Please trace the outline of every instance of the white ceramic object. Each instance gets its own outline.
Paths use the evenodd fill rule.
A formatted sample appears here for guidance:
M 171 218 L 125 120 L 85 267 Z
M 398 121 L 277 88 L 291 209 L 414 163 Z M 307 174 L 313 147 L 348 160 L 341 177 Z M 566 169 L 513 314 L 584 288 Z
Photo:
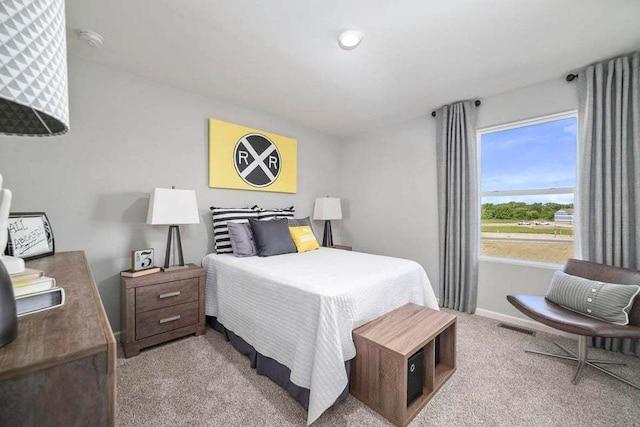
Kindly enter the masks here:
M 0 176 L 0 260 L 5 266 L 9 274 L 22 273 L 25 269 L 24 260 L 20 258 L 2 255 L 5 251 L 8 239 L 8 221 L 12 196 L 11 191 L 2 187 L 3 181 L 1 173 Z

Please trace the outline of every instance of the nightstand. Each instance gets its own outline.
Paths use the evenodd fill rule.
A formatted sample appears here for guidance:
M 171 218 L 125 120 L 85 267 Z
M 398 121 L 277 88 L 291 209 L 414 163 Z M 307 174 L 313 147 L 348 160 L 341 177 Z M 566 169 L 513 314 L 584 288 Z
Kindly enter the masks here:
M 139 354 L 141 349 L 191 334 L 200 335 L 205 334 L 205 270 L 193 264 L 189 264 L 188 268 L 169 272 L 161 272 L 135 278 L 121 277 L 121 342 L 126 358 Z
M 351 246 L 343 245 L 332 245 L 334 246 L 330 246 L 330 248 L 339 249 L 343 250 L 352 251 L 352 247 Z

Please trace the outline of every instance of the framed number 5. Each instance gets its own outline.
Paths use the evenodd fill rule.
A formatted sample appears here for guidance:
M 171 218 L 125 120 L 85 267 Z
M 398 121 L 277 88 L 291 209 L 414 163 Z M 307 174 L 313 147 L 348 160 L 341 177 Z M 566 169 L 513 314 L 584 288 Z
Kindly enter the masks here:
M 148 249 L 138 250 L 132 251 L 131 256 L 131 271 L 138 271 L 143 270 L 154 267 L 154 251 L 153 247 Z

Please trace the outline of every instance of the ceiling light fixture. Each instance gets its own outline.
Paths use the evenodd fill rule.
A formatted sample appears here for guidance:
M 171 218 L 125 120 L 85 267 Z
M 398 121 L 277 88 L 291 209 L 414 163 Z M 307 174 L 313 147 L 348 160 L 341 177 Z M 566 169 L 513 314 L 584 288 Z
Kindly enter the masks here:
M 95 48 L 102 46 L 104 39 L 101 35 L 93 31 L 89 30 L 77 30 L 77 37 L 82 41 L 92 47 Z
M 361 43 L 363 36 L 362 32 L 355 30 L 346 30 L 341 33 L 338 37 L 338 42 L 340 46 L 343 50 L 353 50 Z

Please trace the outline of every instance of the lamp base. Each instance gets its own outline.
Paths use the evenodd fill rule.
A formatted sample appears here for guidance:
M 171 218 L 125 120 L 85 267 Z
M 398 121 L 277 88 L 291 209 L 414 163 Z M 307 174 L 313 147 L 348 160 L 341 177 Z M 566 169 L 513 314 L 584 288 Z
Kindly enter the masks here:
M 331 222 L 330 220 L 325 220 L 324 232 L 322 246 L 324 247 L 328 247 L 333 246 L 333 244 Z
M 165 260 L 163 268 L 163 271 L 170 271 L 179 269 L 188 268 L 184 263 L 179 226 L 177 225 L 171 225 L 169 228 L 166 251 L 165 256 Z M 174 244 L 174 252 L 177 247 L 178 257 L 178 263 L 173 265 L 170 264 L 171 252 L 171 247 L 173 242 Z M 174 264 L 176 259 L 174 254 Z
M 164 267 L 163 266 L 162 271 L 165 272 L 171 272 L 171 271 L 187 269 L 190 267 L 186 265 L 174 265 L 176 266 Z

